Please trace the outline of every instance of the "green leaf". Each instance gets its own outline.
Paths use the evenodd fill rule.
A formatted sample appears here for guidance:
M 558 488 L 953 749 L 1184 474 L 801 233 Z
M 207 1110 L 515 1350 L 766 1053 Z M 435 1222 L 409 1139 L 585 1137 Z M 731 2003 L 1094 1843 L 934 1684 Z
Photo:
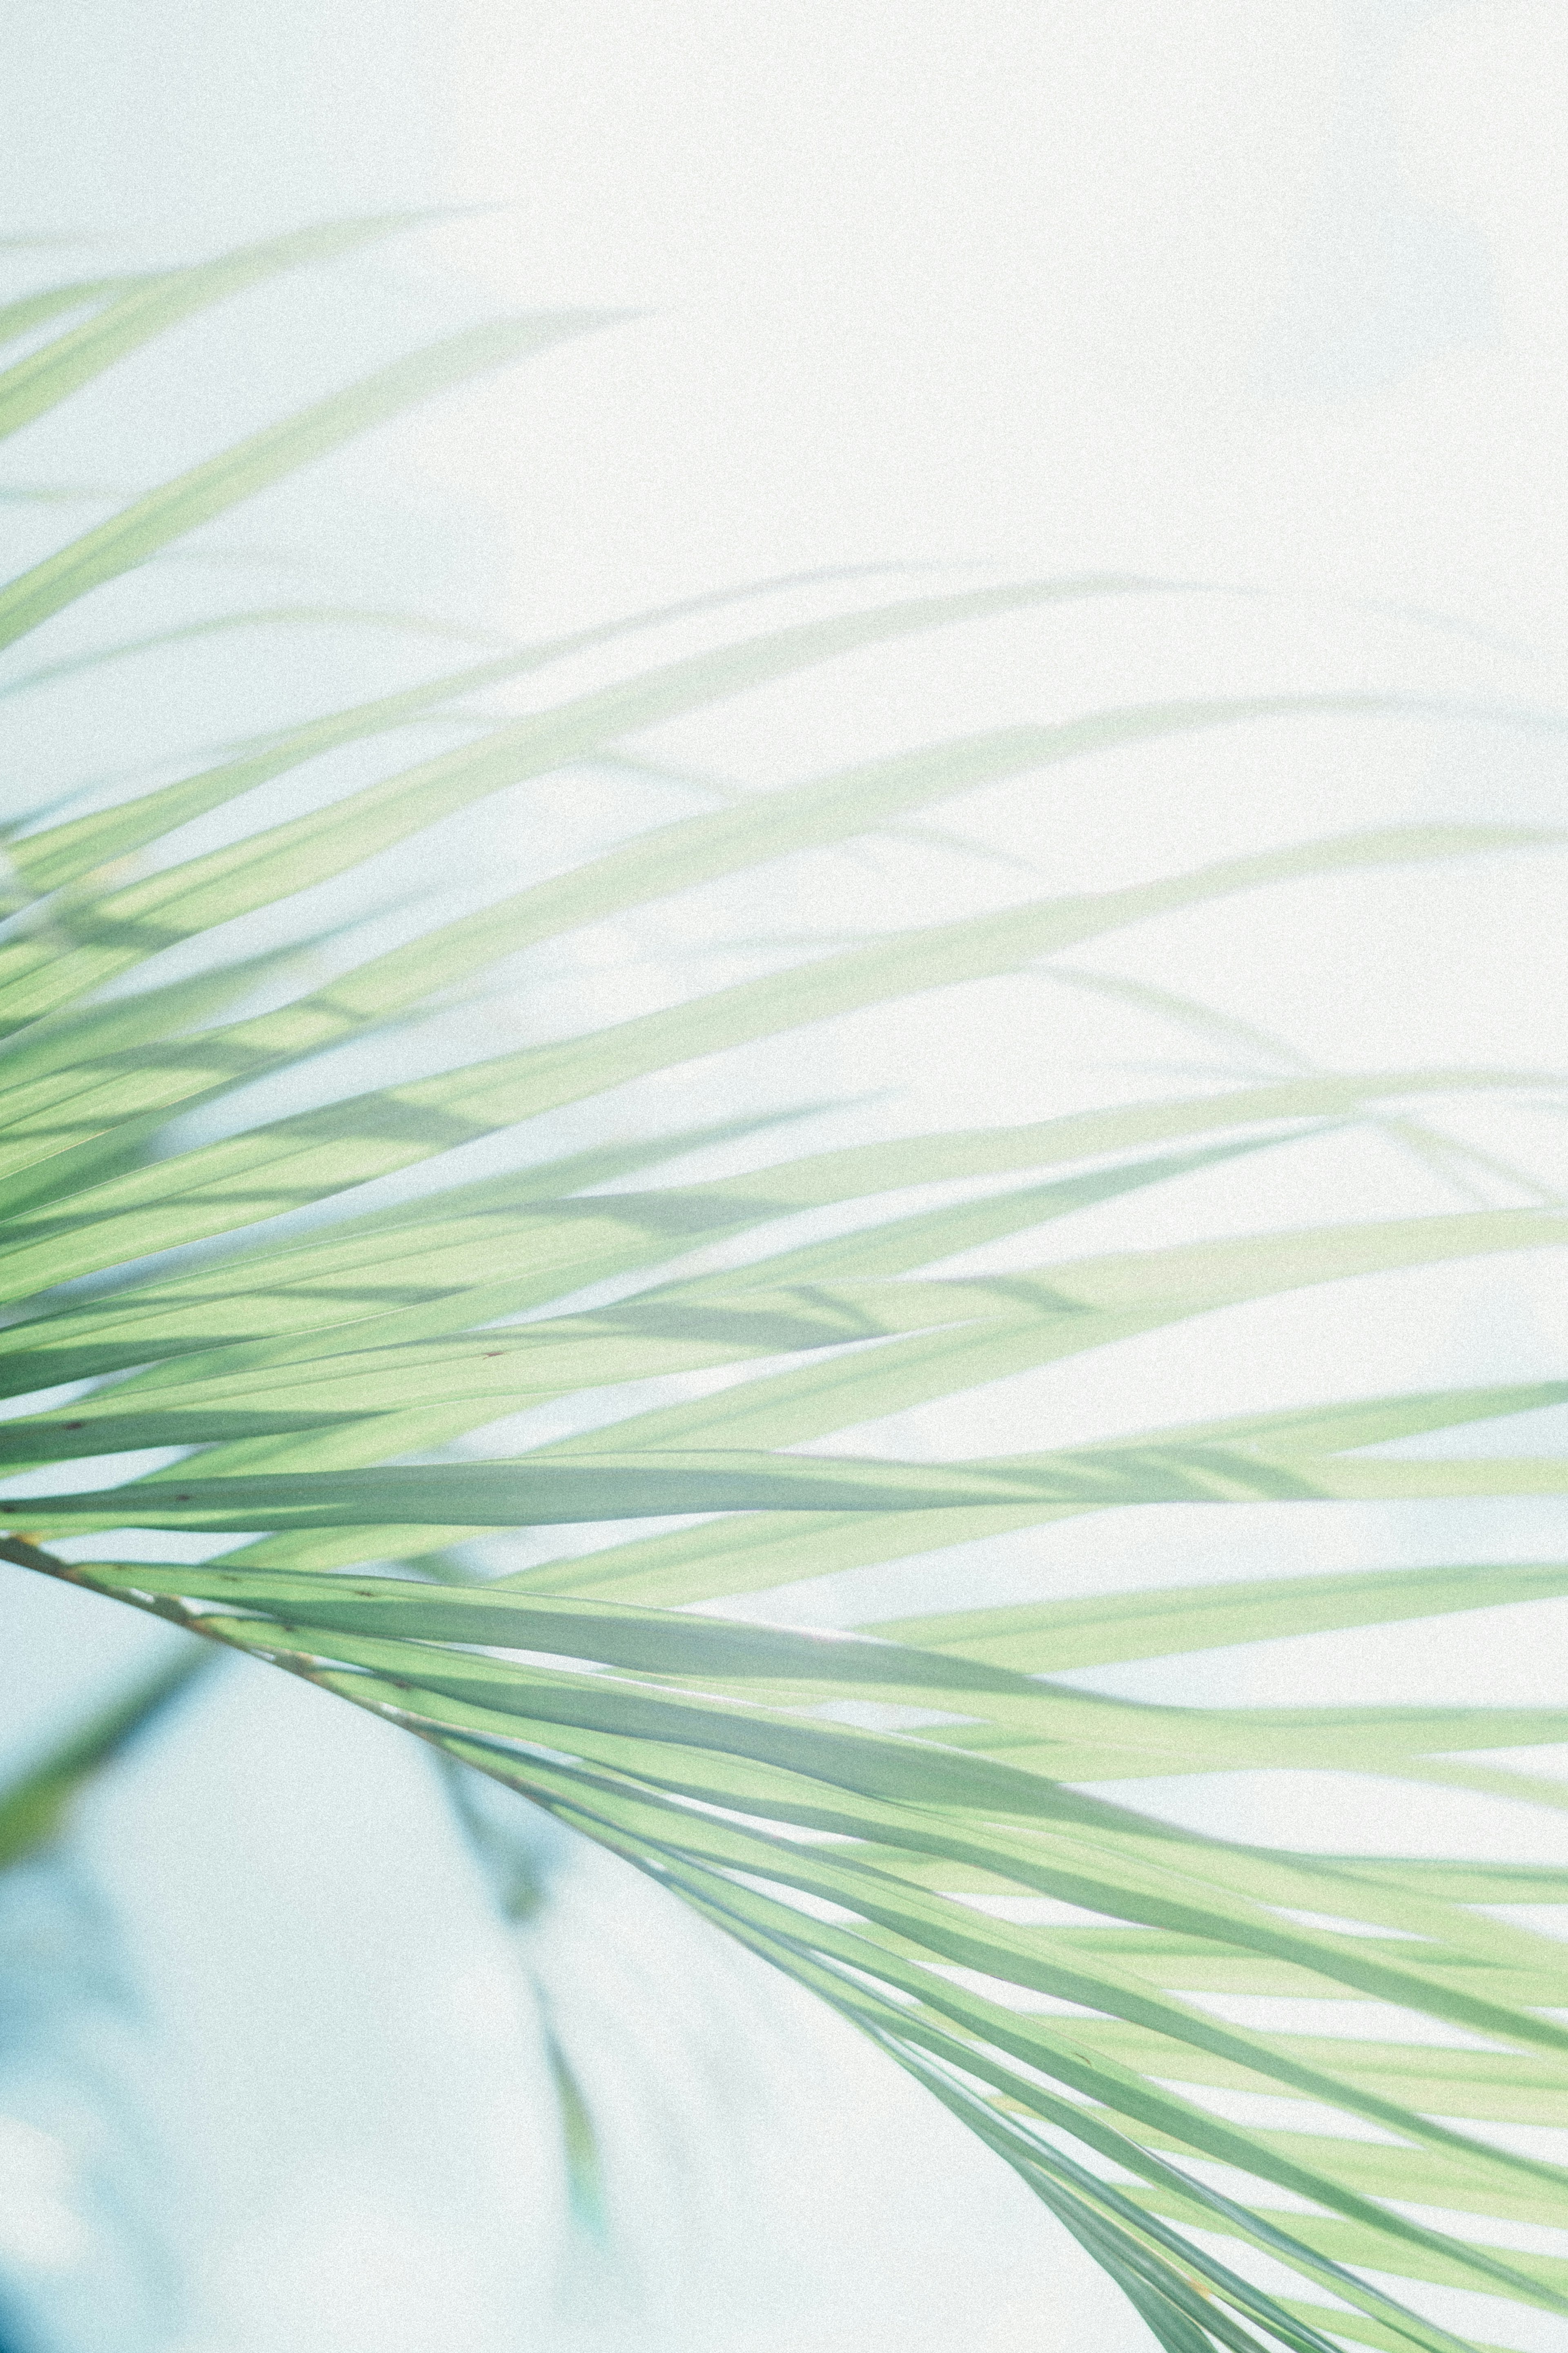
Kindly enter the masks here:
M 147 561 L 156 551 L 348 440 L 479 372 L 530 355 L 598 326 L 613 323 L 618 314 L 582 312 L 500 321 L 469 330 L 400 360 L 278 425 L 268 427 L 158 488 L 0 589 L 0 648 L 10 644 L 93 588 Z M 4 427 L 5 386 L 0 378 L 0 430 Z
M 0 1873 L 30 1858 L 52 1843 L 64 1830 L 75 1801 L 132 1743 L 160 1720 L 165 1709 L 213 1664 L 214 1652 L 194 1642 L 182 1646 L 172 1661 L 77 1727 L 30 1768 L 0 1788 Z
M 44 290 L 8 306 L 13 334 L 26 332 L 48 318 L 104 296 L 110 298 L 87 321 L 0 374 L 0 438 L 15 432 L 178 322 L 288 269 L 323 262 L 414 225 L 416 216 L 388 216 L 382 218 L 327 224 L 231 252 L 210 262 L 129 278 L 103 280 Z M 0 312 L 0 333 L 7 316 Z
M 944 625 L 1043 603 L 1121 593 L 1137 584 L 1091 575 L 903 600 L 889 606 L 794 625 L 668 664 L 496 733 L 490 768 L 505 782 L 514 782 L 606 745 L 622 734 L 866 646 Z M 51 890 L 163 837 L 176 827 L 332 748 L 385 733 L 477 691 L 523 675 L 550 662 L 666 622 L 724 607 L 759 588 L 794 585 L 786 579 L 693 597 L 476 664 L 427 683 L 307 723 L 209 772 L 163 786 L 140 798 L 26 836 L 13 846 L 13 859 L 36 891 Z M 371 798 L 394 797 L 405 780 L 371 789 Z M 462 760 L 456 754 L 432 765 L 440 776 Z
M 98 303 L 119 291 L 126 281 L 114 278 L 74 281 L 39 290 L 0 304 L 0 343 L 17 340 L 64 313 Z
M 1373 1624 L 1397 1622 L 1568 1594 L 1568 1563 L 1519 1563 L 1406 1569 L 1384 1569 L 1268 1581 L 1202 1585 L 1085 1600 L 879 1623 L 875 1630 L 890 1641 L 910 1640 L 975 1661 L 995 1660 L 1021 1672 L 1047 1672 Z

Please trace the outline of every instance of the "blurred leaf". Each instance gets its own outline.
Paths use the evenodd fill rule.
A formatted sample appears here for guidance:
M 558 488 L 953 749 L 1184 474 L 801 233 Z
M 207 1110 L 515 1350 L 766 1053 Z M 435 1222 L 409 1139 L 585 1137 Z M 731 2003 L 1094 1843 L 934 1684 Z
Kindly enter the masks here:
M 212 1664 L 211 1654 L 194 1643 L 183 1646 L 174 1660 L 77 1726 L 31 1767 L 0 1789 L 0 1872 L 25 1861 L 52 1844 L 66 1826 L 76 1799 L 138 1738 L 158 1723 L 166 1709 Z

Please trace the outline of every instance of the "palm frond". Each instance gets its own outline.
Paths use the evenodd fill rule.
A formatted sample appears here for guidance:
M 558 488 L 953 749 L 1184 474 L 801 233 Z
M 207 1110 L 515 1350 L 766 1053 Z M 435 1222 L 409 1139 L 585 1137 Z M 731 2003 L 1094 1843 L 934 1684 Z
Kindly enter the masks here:
M 371 955 L 334 913 L 331 976 L 299 987 L 290 963 L 327 939 L 315 893 L 440 820 L 653 724 L 877 643 L 1134 584 L 1089 578 L 903 598 L 741 638 L 482 727 L 477 739 L 278 819 L 263 789 L 292 768 L 663 615 L 516 652 L 308 724 L 142 797 L 16 828 L 9 850 L 25 897 L 0 943 L 5 1423 L 1 1556 L 155 1613 L 396 1722 L 637 1865 L 858 2024 L 1003 2157 L 1121 2284 L 1167 2353 L 1356 2343 L 1448 2353 L 1462 2341 L 1422 2309 L 1432 2285 L 1568 2312 L 1568 2261 L 1491 2242 L 1490 2227 L 1560 2217 L 1568 2172 L 1509 2143 L 1510 2122 L 1565 2119 L 1568 1981 L 1561 1942 L 1503 1915 L 1568 1898 L 1564 1873 L 1296 1853 L 1189 1831 L 1106 1792 L 1116 1782 L 1318 1767 L 1560 1799 L 1561 1785 L 1494 1759 L 1568 1739 L 1568 1708 L 1205 1707 L 1118 1700 L 1061 1680 L 1080 1668 L 1478 1609 L 1568 1590 L 1560 1564 L 1471 1564 L 1128 1591 L 1112 1599 L 890 1613 L 856 1631 L 763 1625 L 739 1598 L 1126 1506 L 1562 1494 L 1561 1461 L 1368 1451 L 1561 1404 L 1564 1382 L 1367 1398 L 947 1463 L 834 1451 L 863 1424 L 1218 1310 L 1352 1279 L 1562 1245 L 1568 1221 L 1551 1205 L 1363 1220 L 1068 1259 L 1000 1277 L 926 1273 L 959 1252 L 1227 1163 L 1241 1176 L 1285 1144 L 1468 1096 L 1562 1101 L 1559 1073 L 1463 1068 L 1306 1072 L 998 1127 L 773 1158 L 718 1179 L 654 1181 L 705 1139 L 676 1127 L 473 1178 L 463 1153 L 545 1113 L 835 1016 L 998 975 L 1161 915 L 1295 881 L 1553 846 L 1542 828 L 1416 825 L 1310 840 L 1117 889 L 1057 894 L 877 936 L 584 1033 L 342 1092 L 276 1117 L 246 1091 L 374 1036 L 395 1057 L 419 1023 L 526 948 L 798 851 L 838 844 L 995 779 L 1217 727 L 1433 707 L 1332 691 L 1139 706 L 939 744 L 684 818 Z M 426 395 L 604 322 L 576 312 L 500 322 L 438 344 L 194 468 L 0 591 L 5 643 L 255 491 Z M 22 421 L 198 303 L 373 232 L 358 227 L 257 249 L 198 271 L 27 300 L 93 314 L 0 378 L 0 420 Z M 1426 2042 L 1227 2023 L 1214 1995 L 1331 2000 L 1453 2031 Z M 599 1539 L 478 1587 L 442 1571 L 445 1551 L 492 1531 L 597 1530 Z M 507 1419 L 548 1405 L 571 1433 L 509 1443 Z M 127 1529 L 177 1536 L 163 1562 L 111 1540 Z M 724 1385 L 674 1400 L 647 1384 L 723 1373 Z M 832 1212 L 854 1229 L 802 1239 L 794 1219 Z M 223 811 L 221 839 L 180 830 Z

